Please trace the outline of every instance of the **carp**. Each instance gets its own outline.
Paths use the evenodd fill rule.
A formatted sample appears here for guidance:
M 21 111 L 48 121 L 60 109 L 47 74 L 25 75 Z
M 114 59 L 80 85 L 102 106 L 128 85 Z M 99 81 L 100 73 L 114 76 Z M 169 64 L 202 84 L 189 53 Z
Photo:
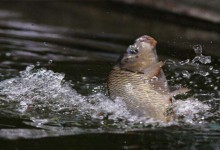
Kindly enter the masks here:
M 108 80 L 108 89 L 111 100 L 117 97 L 121 97 L 126 104 L 129 111 L 133 114 L 154 118 L 161 121 L 166 122 L 173 120 L 173 116 L 170 112 L 170 107 L 172 103 L 172 96 L 183 93 L 189 91 L 186 87 L 170 93 L 170 91 L 165 75 L 162 69 L 164 63 L 158 60 L 158 57 L 156 51 L 156 47 L 157 41 L 153 38 L 149 36 L 145 35 L 137 39 L 134 44 L 129 46 L 124 54 L 119 58 L 118 63 L 114 66 L 109 75 Z

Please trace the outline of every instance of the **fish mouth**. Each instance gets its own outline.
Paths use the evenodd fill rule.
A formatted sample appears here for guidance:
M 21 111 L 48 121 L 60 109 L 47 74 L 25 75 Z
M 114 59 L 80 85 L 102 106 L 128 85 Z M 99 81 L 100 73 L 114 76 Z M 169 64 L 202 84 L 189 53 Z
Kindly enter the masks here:
M 137 39 L 136 40 L 135 42 L 143 42 L 148 43 L 154 47 L 156 46 L 157 42 L 155 39 L 147 35 L 144 35 L 139 38 Z

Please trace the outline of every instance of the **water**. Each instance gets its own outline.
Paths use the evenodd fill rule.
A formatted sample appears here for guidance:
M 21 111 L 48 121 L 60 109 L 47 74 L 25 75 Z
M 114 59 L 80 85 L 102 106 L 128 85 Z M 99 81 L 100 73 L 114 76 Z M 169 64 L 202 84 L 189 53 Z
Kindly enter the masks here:
M 143 10 L 128 6 L 105 3 L 96 3 L 57 2 L 51 3 L 41 2 L 29 3 L 25 2 L 17 3 L 13 6 L 8 2 L 1 2 L 0 9 L 0 126 L 0 149 L 121 149 L 218 149 L 220 145 L 219 139 L 220 135 L 219 106 L 220 95 L 219 90 L 219 52 L 216 51 L 219 45 L 219 33 L 200 30 L 197 25 L 193 28 L 172 23 L 168 19 L 158 21 L 157 17 L 163 15 L 155 11 L 152 16 L 147 14 L 153 10 Z M 112 101 L 108 96 L 106 81 L 109 72 L 121 53 L 138 37 L 144 34 L 148 34 L 158 39 L 157 51 L 161 60 L 165 61 L 164 71 L 171 89 L 175 90 L 184 87 L 190 88 L 190 92 L 175 97 L 173 107 L 178 116 L 178 120 L 166 124 L 154 119 L 131 115 L 122 99 L 118 98 Z M 118 26 L 114 26 L 117 21 Z

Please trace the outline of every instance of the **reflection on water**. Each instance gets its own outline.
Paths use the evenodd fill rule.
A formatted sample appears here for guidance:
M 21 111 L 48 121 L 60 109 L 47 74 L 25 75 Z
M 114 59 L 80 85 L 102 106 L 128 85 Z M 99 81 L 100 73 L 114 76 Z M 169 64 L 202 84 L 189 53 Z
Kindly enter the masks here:
M 147 19 L 140 13 L 133 12 L 136 8 L 130 8 L 128 13 L 123 12 L 129 7 L 118 7 L 112 3 L 110 8 L 104 3 L 97 5 L 66 2 L 44 3 L 28 3 L 28 10 L 25 2 L 17 3 L 16 7 L 6 2 L 0 6 L 0 128 L 0 137 L 4 144 L 0 142 L 0 147 L 16 149 L 33 148 L 33 143 L 41 144 L 40 148 L 46 148 L 61 149 L 53 143 L 59 143 L 68 150 L 73 147 L 77 149 L 175 149 L 217 149 L 219 145 L 219 84 L 219 52 L 212 50 L 219 46 L 219 33 L 203 31 L 189 27 L 185 27 L 168 21 L 160 22 L 155 17 L 163 15 L 157 12 L 152 16 L 146 15 Z M 187 94 L 175 97 L 174 107 L 178 117 L 178 121 L 165 124 L 151 118 L 144 118 L 130 114 L 123 100 L 119 98 L 113 101 L 108 98 L 106 83 L 106 77 L 119 56 L 119 52 L 123 51 L 134 39 L 143 34 L 150 34 L 159 40 L 158 51 L 160 59 L 166 60 L 164 68 L 169 84 L 173 90 L 182 87 L 187 87 L 192 90 Z

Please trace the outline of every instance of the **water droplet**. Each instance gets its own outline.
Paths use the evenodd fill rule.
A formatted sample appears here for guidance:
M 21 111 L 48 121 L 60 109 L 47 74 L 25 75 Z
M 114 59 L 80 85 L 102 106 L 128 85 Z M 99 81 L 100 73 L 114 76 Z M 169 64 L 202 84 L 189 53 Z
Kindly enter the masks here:
M 20 104 L 22 106 L 24 106 L 28 104 L 24 101 L 21 101 Z
M 40 62 L 36 62 L 36 66 L 40 66 Z
M 192 81 L 188 82 L 191 84 L 194 84 L 194 82 Z
M 48 63 L 49 65 L 53 63 L 53 60 L 49 60 Z
M 202 55 L 202 46 L 199 44 L 195 45 L 194 44 L 193 48 L 196 54 L 198 55 Z
M 165 64 L 170 65 L 176 65 L 176 62 L 171 59 L 167 59 L 165 62 Z
M 211 66 L 210 65 L 209 70 L 213 70 L 213 66 Z
M 99 122 L 103 125 L 104 125 L 104 121 Z
M 198 85 L 196 84 L 194 84 L 194 87 L 198 87 Z
M 28 65 L 30 66 L 27 66 L 25 71 L 29 72 L 36 66 L 32 65 Z
M 211 73 L 204 71 L 202 71 L 202 70 L 197 73 L 200 74 L 202 76 L 207 76 Z
M 188 80 L 191 76 L 191 75 L 187 70 L 183 70 L 182 73 L 184 78 L 188 78 Z
M 201 56 L 200 61 L 201 63 L 206 64 L 211 63 L 211 56 Z
M 215 69 L 214 68 L 212 72 L 215 74 L 218 74 L 219 72 L 219 70 Z
M 43 42 L 44 46 L 48 46 L 47 43 L 48 42 Z
M 180 74 L 177 72 L 175 72 L 175 77 L 179 77 Z
M 194 63 L 200 60 L 200 56 L 197 56 L 193 58 L 192 63 Z
M 185 59 L 187 60 L 181 61 L 179 63 L 180 65 L 184 65 L 189 63 L 190 61 L 190 59 Z
M 82 81 L 86 81 L 87 79 L 87 77 L 82 77 Z
M 216 86 L 215 85 L 214 90 L 218 90 L 218 87 Z
M 4 56 L 10 57 L 12 54 L 10 52 L 8 52 L 4 54 L 6 55 Z
M 211 56 L 205 56 L 202 55 L 194 57 L 194 60 L 193 58 L 192 63 L 199 62 L 203 63 L 201 64 L 206 64 L 211 63 Z
M 176 77 L 176 81 L 181 81 L 182 79 L 182 77 L 178 77 L 177 79 Z

